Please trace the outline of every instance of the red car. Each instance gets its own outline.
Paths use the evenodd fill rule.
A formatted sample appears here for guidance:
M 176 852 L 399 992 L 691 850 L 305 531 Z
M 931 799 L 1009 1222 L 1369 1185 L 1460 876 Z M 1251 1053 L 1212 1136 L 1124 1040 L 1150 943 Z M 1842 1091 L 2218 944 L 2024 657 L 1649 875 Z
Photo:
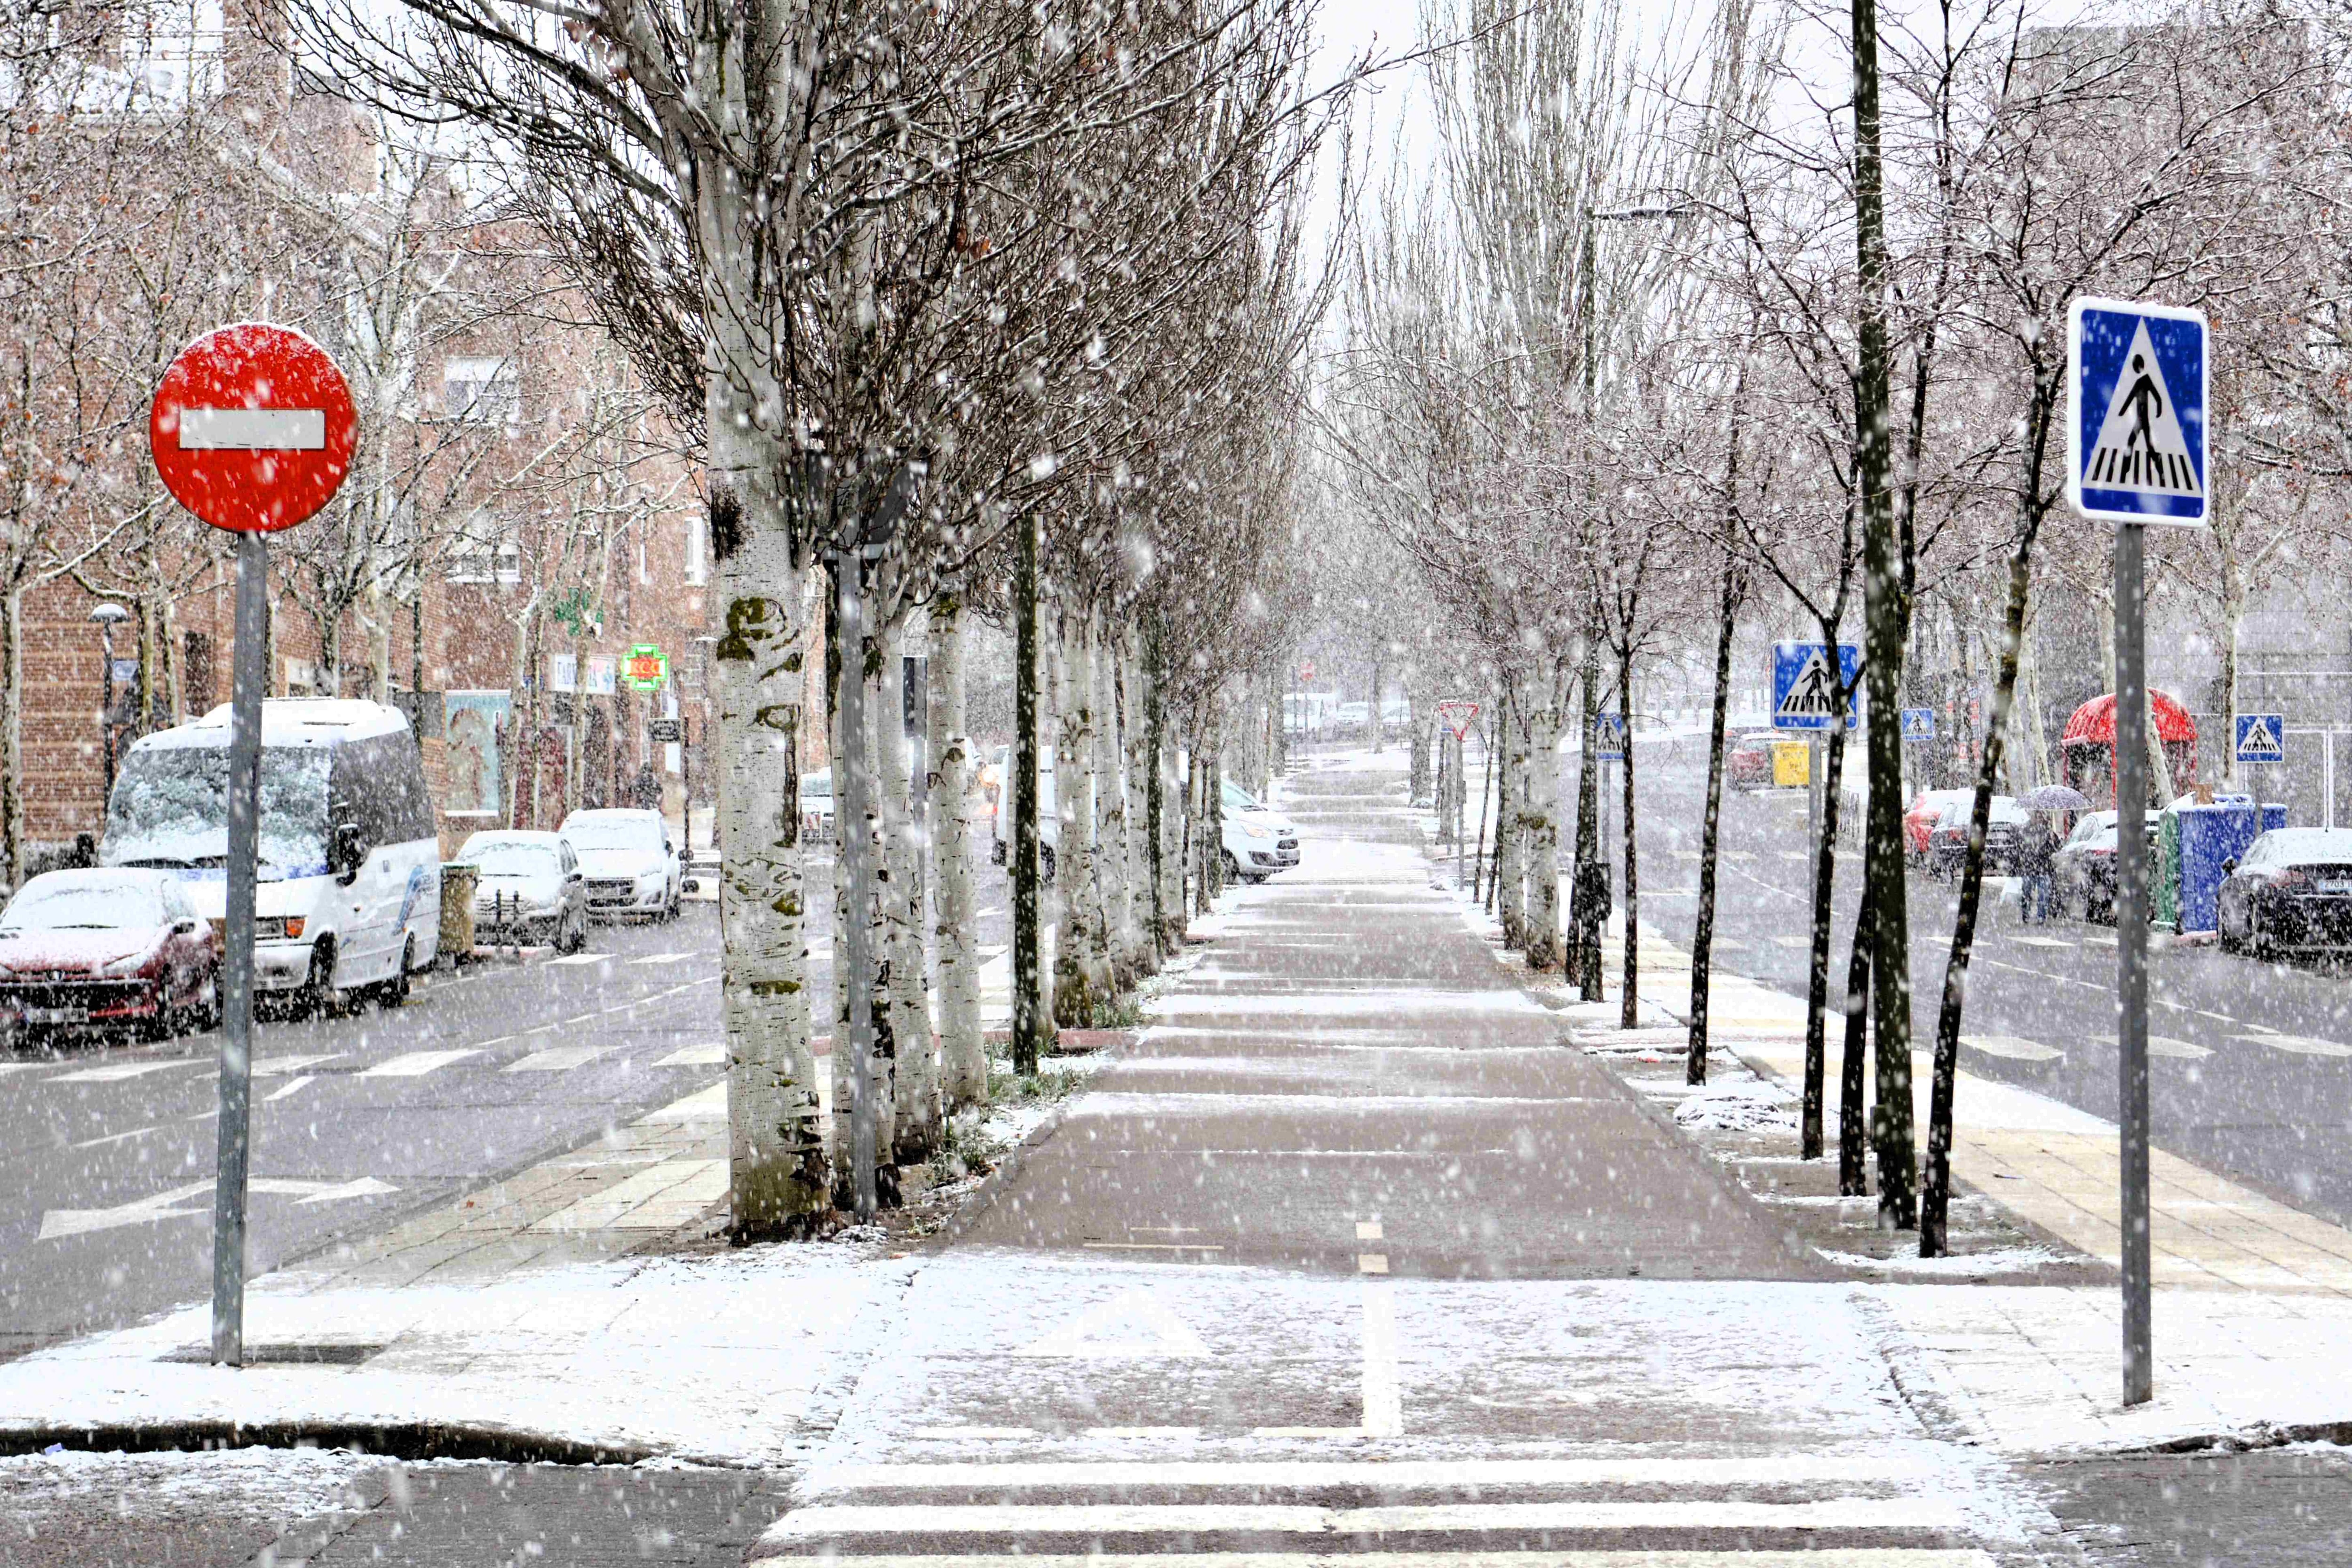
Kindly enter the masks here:
M 1727 780 L 1732 789 L 1755 790 L 1772 787 L 1774 781 L 1773 742 L 1780 737 L 1772 731 L 1761 731 L 1741 735 L 1732 742 L 1727 757 Z
M 1932 853 L 1930 835 L 1938 818 L 1953 805 L 1973 800 L 1973 791 L 1967 789 L 1923 790 L 1910 805 L 1903 819 L 1905 841 L 1911 858 L 1916 863 L 1926 863 Z
M 47 872 L 27 881 L 0 912 L 0 1023 L 14 1023 L 29 1034 L 72 1033 L 138 1034 L 156 1039 L 211 1022 L 217 1015 L 220 953 L 214 931 L 197 917 L 182 882 L 169 872 L 123 868 Z

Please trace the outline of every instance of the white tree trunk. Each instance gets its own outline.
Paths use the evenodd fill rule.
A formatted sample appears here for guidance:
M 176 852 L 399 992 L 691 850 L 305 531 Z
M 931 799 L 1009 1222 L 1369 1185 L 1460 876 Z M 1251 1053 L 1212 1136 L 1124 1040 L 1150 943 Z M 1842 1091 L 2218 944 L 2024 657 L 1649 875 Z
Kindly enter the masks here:
M 776 497 L 766 479 L 774 468 L 762 439 L 738 419 L 715 385 L 709 437 L 713 508 L 740 508 L 732 533 L 740 542 L 719 564 L 722 631 L 712 659 L 719 695 L 724 859 L 721 879 L 722 1009 L 728 1047 L 730 1180 L 734 1230 L 742 1237 L 789 1234 L 831 1205 L 831 1175 L 821 1122 L 806 980 L 803 871 L 797 802 L 797 755 L 807 627 L 800 614 L 803 597 Z
M 1499 726 L 1504 744 L 1503 773 L 1496 830 L 1496 910 L 1507 947 L 1519 948 L 1524 944 L 1527 907 L 1527 854 L 1522 825 L 1527 809 L 1526 795 L 1528 742 L 1525 721 L 1526 693 L 1515 685 L 1507 688 Z
M 903 620 L 886 627 L 879 640 L 883 654 L 878 683 L 882 700 L 876 712 L 877 789 L 881 806 L 882 843 L 879 947 L 887 970 L 891 1031 L 896 1048 L 894 1156 L 899 1165 L 921 1163 L 940 1145 L 941 1131 L 940 1078 L 930 1014 L 923 933 L 925 908 L 921 855 L 909 806 L 910 755 L 905 727 L 907 688 Z
M 1097 944 L 1098 902 L 1095 853 L 1097 806 L 1096 686 L 1087 619 L 1065 608 L 1056 617 L 1056 777 L 1057 833 L 1055 883 L 1060 907 L 1054 969 L 1055 1018 L 1058 1027 L 1087 1027 L 1108 996 L 1107 966 Z
M 971 848 L 973 773 L 971 764 L 971 742 L 965 731 L 965 630 L 961 598 L 950 592 L 935 600 L 931 610 L 927 724 L 933 767 L 927 796 L 935 873 L 939 1030 L 944 1097 L 950 1109 L 979 1103 L 986 1098 L 986 1058 L 981 1010 L 980 960 L 973 941 L 975 895 Z
M 1558 750 L 1564 699 L 1562 671 L 1556 668 L 1550 675 L 1539 673 L 1529 682 L 1527 797 L 1522 816 L 1526 827 L 1526 959 L 1529 971 L 1552 971 L 1563 968 L 1564 952 L 1559 873 Z
M 1120 678 L 1125 809 L 1124 835 L 1128 847 L 1126 883 L 1129 894 L 1127 926 L 1120 939 L 1129 964 L 1138 977 L 1156 973 L 1160 966 L 1157 933 L 1151 930 L 1153 894 L 1150 793 L 1156 787 L 1156 765 L 1151 751 L 1147 675 L 1136 637 L 1130 632 L 1121 635 Z
M 1116 994 L 1132 989 L 1137 970 L 1132 937 L 1131 851 L 1124 773 L 1121 648 L 1118 638 L 1109 632 L 1105 618 L 1097 615 L 1089 621 L 1095 679 L 1096 786 L 1098 807 L 1099 838 L 1096 861 L 1101 931 L 1110 985 Z
M 1184 818 L 1187 806 L 1179 762 L 1177 715 L 1168 707 L 1163 676 L 1160 698 L 1161 705 L 1160 745 L 1155 769 L 1155 785 L 1161 797 L 1160 913 L 1164 925 L 1158 934 L 1164 956 L 1179 952 L 1190 920 L 1187 907 Z

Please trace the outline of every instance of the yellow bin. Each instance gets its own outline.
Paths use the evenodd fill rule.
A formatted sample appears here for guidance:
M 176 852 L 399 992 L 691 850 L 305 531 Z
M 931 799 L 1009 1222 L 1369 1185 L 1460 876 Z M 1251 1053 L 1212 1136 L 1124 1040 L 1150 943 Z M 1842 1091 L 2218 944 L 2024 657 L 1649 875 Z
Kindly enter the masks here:
M 1775 741 L 1772 746 L 1775 785 L 1782 787 L 1807 787 L 1810 784 L 1810 743 L 1803 741 Z

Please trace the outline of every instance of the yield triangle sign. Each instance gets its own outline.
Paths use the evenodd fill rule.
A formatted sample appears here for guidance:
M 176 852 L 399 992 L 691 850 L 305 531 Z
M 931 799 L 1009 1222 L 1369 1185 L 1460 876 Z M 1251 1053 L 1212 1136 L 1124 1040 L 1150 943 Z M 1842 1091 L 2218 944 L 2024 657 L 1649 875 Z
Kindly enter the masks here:
M 2118 489 L 2151 496 L 2202 498 L 2203 485 L 2179 419 L 2179 407 L 2143 319 L 2137 323 L 2081 481 L 2085 489 Z
M 1206 1358 L 1211 1353 L 1198 1334 L 1173 1311 L 1141 1289 L 1130 1289 L 1095 1308 L 1014 1352 L 1024 1357 L 1100 1359 L 1123 1357 Z

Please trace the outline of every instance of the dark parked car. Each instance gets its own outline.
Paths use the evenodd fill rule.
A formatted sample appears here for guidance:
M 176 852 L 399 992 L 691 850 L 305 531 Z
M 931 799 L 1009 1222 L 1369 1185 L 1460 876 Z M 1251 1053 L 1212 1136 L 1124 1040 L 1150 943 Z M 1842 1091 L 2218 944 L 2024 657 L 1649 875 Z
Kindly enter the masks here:
M 2223 950 L 2266 955 L 2292 951 L 2311 952 L 2352 950 L 2352 829 L 2282 828 L 2262 833 L 2241 859 L 2223 863 L 2229 874 L 2220 889 L 2218 912 L 2219 940 Z
M 60 1033 L 132 1034 L 161 1038 L 208 1023 L 217 1015 L 219 952 L 214 931 L 199 919 L 182 882 L 168 871 L 101 868 L 45 873 L 27 881 L 0 913 L 0 1016 L 34 1036 Z
M 1929 833 L 1929 861 L 1935 875 L 1948 879 L 1958 875 L 1965 860 L 1969 827 L 1973 813 L 1972 793 L 1947 807 Z M 1985 847 L 1986 875 L 2015 875 L 2015 852 L 2019 836 L 2028 822 L 2028 814 L 2017 805 L 2013 796 L 1991 796 Z

